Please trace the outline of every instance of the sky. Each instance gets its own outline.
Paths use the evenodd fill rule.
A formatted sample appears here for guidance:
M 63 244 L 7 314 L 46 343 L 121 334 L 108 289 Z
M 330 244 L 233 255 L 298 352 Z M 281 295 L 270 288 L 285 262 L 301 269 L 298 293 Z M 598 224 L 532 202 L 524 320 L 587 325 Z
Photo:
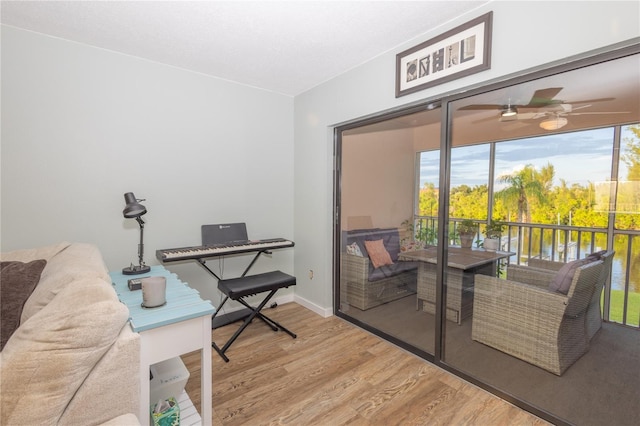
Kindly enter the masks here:
M 555 170 L 554 185 L 559 185 L 561 178 L 565 180 L 568 186 L 577 183 L 584 186 L 591 182 L 595 183 L 610 180 L 614 133 L 612 128 L 599 129 L 537 137 L 497 143 L 496 152 L 495 177 L 515 172 L 528 164 L 534 165 L 538 170 L 549 163 L 553 165 Z M 488 183 L 489 171 L 489 144 L 453 148 L 451 156 L 451 188 L 464 184 L 474 186 Z M 421 188 L 427 182 L 434 183 L 437 188 L 439 168 L 437 150 L 421 154 L 420 173 Z M 626 178 L 626 165 L 620 161 L 620 179 Z M 494 190 L 502 189 L 498 183 Z

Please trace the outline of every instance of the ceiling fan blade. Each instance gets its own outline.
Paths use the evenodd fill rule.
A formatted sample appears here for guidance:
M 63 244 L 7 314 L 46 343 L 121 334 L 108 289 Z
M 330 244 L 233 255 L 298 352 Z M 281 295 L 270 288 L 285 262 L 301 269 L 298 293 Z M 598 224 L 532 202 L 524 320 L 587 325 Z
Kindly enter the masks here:
M 496 117 L 497 116 L 493 115 L 492 116 L 472 121 L 472 124 L 476 124 L 490 122 L 494 122 L 496 121 Z
M 615 100 L 617 98 L 600 98 L 596 99 L 583 100 L 575 101 L 570 101 L 572 102 L 567 101 L 566 103 L 572 104 L 576 104 L 600 102 Z
M 492 104 L 476 104 L 474 105 L 470 105 L 459 108 L 458 110 L 500 110 L 505 109 L 508 107 L 504 105 Z
M 511 104 L 480 104 L 468 105 L 460 108 L 457 110 L 500 110 L 505 111 L 512 108 L 516 109 L 537 108 L 549 107 L 554 109 L 565 105 L 569 107 L 564 109 L 566 114 L 578 109 L 590 107 L 590 103 L 614 100 L 616 98 L 602 98 L 569 102 L 553 98 L 564 88 L 560 87 L 553 87 L 551 88 L 539 89 L 535 91 L 529 103 L 525 105 Z M 498 121 L 505 122 L 520 120 L 535 119 L 544 117 L 547 113 L 524 113 L 520 110 L 517 116 L 500 116 Z M 474 122 L 490 121 L 493 118 L 486 118 Z M 572 107 L 572 103 L 581 104 L 588 104 L 575 107 Z
M 543 112 L 530 112 L 528 113 L 519 113 L 517 116 L 518 120 L 528 120 L 541 118 L 547 116 L 547 113 Z
M 581 105 L 583 106 L 573 107 L 573 105 L 569 103 L 567 104 L 563 104 L 568 107 L 566 108 L 565 108 L 567 113 L 568 113 L 581 109 L 587 108 L 592 106 L 591 104 Z
M 558 88 L 553 88 L 539 89 L 535 91 L 531 99 L 525 107 L 537 107 L 550 105 L 564 102 L 560 100 L 555 100 L 554 97 L 564 88 L 560 87 Z
M 608 112 L 580 112 L 576 113 L 570 112 L 572 113 L 560 114 L 563 115 L 597 115 L 618 114 L 628 114 L 631 112 L 627 111 L 624 112 L 620 111 L 612 111 Z

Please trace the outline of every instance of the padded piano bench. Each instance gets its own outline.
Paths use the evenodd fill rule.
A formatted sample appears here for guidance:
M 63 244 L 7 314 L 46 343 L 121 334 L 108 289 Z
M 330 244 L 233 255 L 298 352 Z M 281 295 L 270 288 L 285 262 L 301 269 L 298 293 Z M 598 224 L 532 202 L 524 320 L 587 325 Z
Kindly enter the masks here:
M 298 337 L 296 335 L 275 321 L 260 312 L 263 308 L 280 288 L 286 288 L 290 286 L 296 285 L 296 278 L 280 271 L 273 271 L 265 273 L 218 281 L 218 289 L 226 296 L 214 314 L 213 319 L 228 299 L 236 301 L 240 303 L 251 311 L 241 326 L 225 344 L 222 348 L 219 348 L 215 342 L 212 342 L 212 346 L 227 363 L 229 360 L 225 353 L 230 346 L 256 316 L 263 321 L 274 331 L 282 330 L 294 338 Z M 261 293 L 270 292 L 256 308 L 249 305 L 243 298 Z

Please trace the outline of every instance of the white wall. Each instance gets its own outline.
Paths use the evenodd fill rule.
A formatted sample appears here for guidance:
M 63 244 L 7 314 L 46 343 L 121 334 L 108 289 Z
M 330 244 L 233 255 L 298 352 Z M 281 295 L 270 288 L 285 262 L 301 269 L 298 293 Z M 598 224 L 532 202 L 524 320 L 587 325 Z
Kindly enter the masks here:
M 293 237 L 293 98 L 120 54 L 9 27 L 2 26 L 2 92 L 1 251 L 38 246 L 65 240 L 95 243 L 101 249 L 108 267 L 117 271 L 137 260 L 138 223 L 123 218 L 124 192 L 133 191 L 138 198 L 146 198 L 145 261 L 156 265 L 155 249 L 199 245 L 201 224 L 246 221 L 250 238 Z M 178 265 L 168 266 L 212 301 L 219 300 L 214 280 L 194 262 Z M 262 257 L 252 271 L 275 269 L 293 273 L 293 249 L 275 250 L 272 258 Z M 225 263 L 225 277 L 238 276 L 251 259 L 229 257 Z M 208 262 L 217 271 L 218 260 Z
M 298 278 L 296 297 L 308 300 L 330 312 L 332 304 L 332 266 L 333 128 L 338 124 L 426 99 L 432 99 L 457 90 L 501 77 L 640 36 L 640 4 L 636 1 L 619 2 L 599 1 L 577 2 L 495 1 L 419 37 L 295 98 L 295 179 L 294 198 L 296 251 L 295 256 L 295 272 Z M 490 70 L 396 99 L 394 90 L 395 72 L 395 54 L 438 35 L 490 10 L 494 12 L 493 25 L 492 61 Z M 314 277 L 311 281 L 306 274 L 309 269 L 314 269 Z
M 341 230 L 362 228 L 362 226 L 350 227 L 349 223 L 351 218 L 360 216 L 369 217 L 371 221 L 371 227 L 401 227 L 402 222 L 413 217 L 413 200 L 415 192 L 415 169 L 411 166 L 415 163 L 414 132 L 410 129 L 406 129 L 344 136 L 342 142 L 342 167 L 341 194 L 344 201 L 341 205 Z

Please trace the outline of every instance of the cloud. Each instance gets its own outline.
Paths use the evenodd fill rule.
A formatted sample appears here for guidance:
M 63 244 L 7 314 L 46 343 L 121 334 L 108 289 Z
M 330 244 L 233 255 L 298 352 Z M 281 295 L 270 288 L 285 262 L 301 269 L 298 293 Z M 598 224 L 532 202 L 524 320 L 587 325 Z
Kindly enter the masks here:
M 605 181 L 610 179 L 613 144 L 613 128 L 605 128 L 524 139 L 497 143 L 495 153 L 495 177 L 503 176 L 520 170 L 527 164 L 531 164 L 538 169 L 551 163 L 554 167 L 555 173 L 554 184 L 559 183 L 562 178 L 569 184 L 577 183 L 583 185 L 595 181 Z M 487 184 L 489 169 L 489 144 L 453 148 L 451 155 L 451 186 L 455 187 L 464 184 L 471 186 Z M 439 151 L 422 152 L 420 168 L 421 177 L 420 182 L 421 187 L 427 182 L 433 182 L 437 187 L 439 179 Z

